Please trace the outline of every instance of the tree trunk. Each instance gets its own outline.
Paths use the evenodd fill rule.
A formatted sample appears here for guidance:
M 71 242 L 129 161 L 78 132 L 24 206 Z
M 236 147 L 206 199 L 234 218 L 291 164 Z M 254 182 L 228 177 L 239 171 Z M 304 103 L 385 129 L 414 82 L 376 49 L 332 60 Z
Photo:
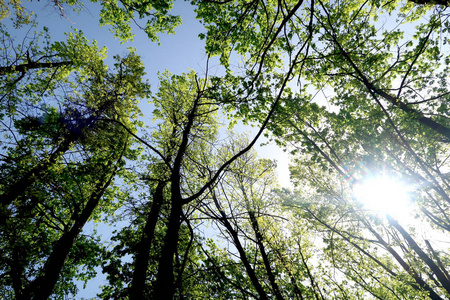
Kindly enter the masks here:
M 426 263 L 433 273 L 434 273 L 444 289 L 450 294 L 450 281 L 441 270 L 434 262 L 421 248 L 414 240 L 404 229 L 397 221 L 388 215 L 387 218 L 390 224 L 397 229 L 406 240 L 413 250 L 417 253 L 424 263 Z
M 244 249 L 240 242 L 239 237 L 237 233 L 233 228 L 228 220 L 217 199 L 214 194 L 213 197 L 217 209 L 219 210 L 222 217 L 220 221 L 224 225 L 231 236 L 234 244 L 238 250 L 240 258 L 253 285 L 257 291 L 261 300 L 267 300 L 269 299 L 266 293 L 260 283 L 255 273 L 248 260 Z
M 378 243 L 384 247 L 388 251 L 407 273 L 411 275 L 414 279 L 417 284 L 410 283 L 410 286 L 415 289 L 419 291 L 424 290 L 429 292 L 429 297 L 434 300 L 443 300 L 415 271 L 408 263 L 404 261 L 400 255 L 373 229 L 368 225 L 368 229 L 376 238 Z M 347 238 L 339 231 L 324 222 L 318 218 L 315 214 L 308 210 L 307 210 L 310 215 L 316 220 L 329 229 L 338 234 L 348 242 L 350 243 L 363 253 L 373 260 L 384 269 L 392 276 L 398 277 L 399 276 L 387 267 L 387 266 L 370 254 L 356 244 L 352 242 Z M 401 278 L 398 279 L 401 280 Z
M 282 296 L 271 267 L 263 242 L 263 238 L 259 228 L 259 225 L 254 213 L 255 212 L 248 209 L 248 214 L 250 218 L 251 224 L 254 231 L 256 237 L 256 241 L 261 254 L 268 277 L 269 281 L 274 293 L 277 300 L 284 300 L 283 296 Z
M 177 197 L 172 197 L 172 204 L 163 247 L 161 252 L 161 256 L 159 261 L 157 277 L 154 293 L 154 299 L 173 299 L 174 291 L 174 257 L 178 245 L 179 231 L 181 223 L 180 221 L 182 213 L 182 200 L 181 196 Z
M 146 275 L 149 263 L 149 256 L 150 250 L 154 236 L 154 234 L 160 211 L 163 200 L 163 191 L 166 184 L 165 182 L 159 182 L 154 193 L 151 209 L 148 215 L 139 245 L 137 251 L 134 264 L 134 271 L 129 294 L 130 300 L 139 300 L 144 299 L 144 294 Z
M 416 272 L 408 263 L 404 261 L 398 253 L 374 230 L 372 228 L 368 228 L 375 236 L 380 244 L 389 252 L 402 267 L 405 271 L 411 275 L 417 283 L 418 287 L 411 285 L 414 288 L 419 289 L 419 288 L 429 292 L 429 297 L 434 300 L 443 300 L 433 289 L 433 288 L 428 285 Z
M 56 243 L 52 251 L 43 268 L 43 274 L 35 279 L 25 290 L 24 294 L 28 295 L 28 299 L 39 300 L 45 300 L 49 298 L 58 280 L 59 276 L 71 249 L 76 239 L 97 206 L 102 196 L 112 181 L 115 175 L 116 169 L 107 181 L 98 183 L 85 206 L 79 217 L 69 231 L 64 233 Z

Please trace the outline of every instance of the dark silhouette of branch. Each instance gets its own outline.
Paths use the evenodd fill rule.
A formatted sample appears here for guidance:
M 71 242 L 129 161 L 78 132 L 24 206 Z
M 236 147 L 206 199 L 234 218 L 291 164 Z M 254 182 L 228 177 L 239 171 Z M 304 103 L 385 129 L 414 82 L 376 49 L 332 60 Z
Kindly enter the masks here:
M 72 65 L 72 61 L 55 62 L 47 63 L 43 63 L 35 61 L 27 61 L 29 62 L 25 64 L 6 66 L 0 66 L 0 76 L 5 75 L 16 73 L 25 73 L 29 70 L 33 69 L 54 68 L 58 68 L 62 66 L 67 66 Z

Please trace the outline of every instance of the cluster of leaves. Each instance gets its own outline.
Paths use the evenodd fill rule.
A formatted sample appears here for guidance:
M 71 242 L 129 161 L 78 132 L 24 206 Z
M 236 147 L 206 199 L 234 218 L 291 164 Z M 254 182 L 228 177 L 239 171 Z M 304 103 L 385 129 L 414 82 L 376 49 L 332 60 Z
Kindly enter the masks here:
M 151 1 L 117 0 L 105 1 L 91 0 L 92 3 L 101 3 L 101 9 L 99 19 L 100 26 L 111 26 L 111 32 L 119 39 L 124 42 L 133 40 L 134 36 L 132 29 L 133 24 L 137 26 L 144 31 L 152 42 L 159 41 L 158 34 L 161 33 L 175 34 L 174 28 L 181 24 L 181 17 L 169 14 L 173 6 L 173 1 L 149 0 Z M 15 28 L 32 23 L 37 14 L 27 9 L 27 4 L 20 0 L 9 0 L 0 2 L 0 20 L 7 18 L 13 13 L 12 22 L 13 20 Z M 59 11 L 60 15 L 67 18 L 66 11 L 82 12 L 84 8 L 83 2 L 78 0 L 55 0 L 50 2 L 46 5 L 52 5 L 55 9 Z M 144 19 L 146 25 L 140 25 L 138 21 Z

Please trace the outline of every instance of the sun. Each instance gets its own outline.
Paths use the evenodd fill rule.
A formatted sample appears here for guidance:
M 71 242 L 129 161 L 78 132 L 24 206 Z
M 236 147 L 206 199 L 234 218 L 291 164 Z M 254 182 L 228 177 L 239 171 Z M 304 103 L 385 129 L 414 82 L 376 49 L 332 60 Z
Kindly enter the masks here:
M 384 215 L 388 214 L 394 217 L 399 218 L 409 212 L 410 204 L 410 193 L 408 185 L 394 177 L 382 174 L 384 175 L 377 175 L 369 176 L 361 180 L 353 186 L 353 190 L 356 200 L 363 204 L 364 208 L 375 212 L 375 213 Z

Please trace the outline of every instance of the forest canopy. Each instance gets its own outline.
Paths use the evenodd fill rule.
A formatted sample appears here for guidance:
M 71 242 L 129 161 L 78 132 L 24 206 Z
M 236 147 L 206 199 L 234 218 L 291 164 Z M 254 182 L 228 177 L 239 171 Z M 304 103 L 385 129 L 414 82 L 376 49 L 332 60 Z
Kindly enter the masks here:
M 103 299 L 450 299 L 450 116 L 450 96 L 448 78 L 450 62 L 448 1 L 350 0 L 275 0 L 191 0 L 189 8 L 203 29 L 195 34 L 203 41 L 204 65 L 201 72 L 190 68 L 179 74 L 170 73 L 170 56 L 167 60 L 167 69 L 153 78 L 141 55 L 151 55 L 149 44 L 156 43 L 168 51 L 161 36 L 175 33 L 189 15 L 173 13 L 181 1 L 152 0 L 144 2 L 135 0 L 85 1 L 71 0 L 30 2 L 14 0 L 0 2 L 0 297 L 4 299 L 79 299 L 80 285 L 99 282 L 90 298 Z M 290 183 L 277 180 L 277 160 L 257 156 L 262 141 L 273 143 L 289 156 Z M 113 38 L 126 47 L 124 52 L 99 44 L 94 33 L 80 31 L 70 17 L 74 14 L 94 16 L 96 34 Z M 63 37 L 54 33 L 58 27 L 39 27 L 43 8 L 50 6 L 63 22 L 74 23 Z M 138 35 L 142 48 L 127 47 Z M 253 127 L 250 133 L 243 133 L 243 124 Z

